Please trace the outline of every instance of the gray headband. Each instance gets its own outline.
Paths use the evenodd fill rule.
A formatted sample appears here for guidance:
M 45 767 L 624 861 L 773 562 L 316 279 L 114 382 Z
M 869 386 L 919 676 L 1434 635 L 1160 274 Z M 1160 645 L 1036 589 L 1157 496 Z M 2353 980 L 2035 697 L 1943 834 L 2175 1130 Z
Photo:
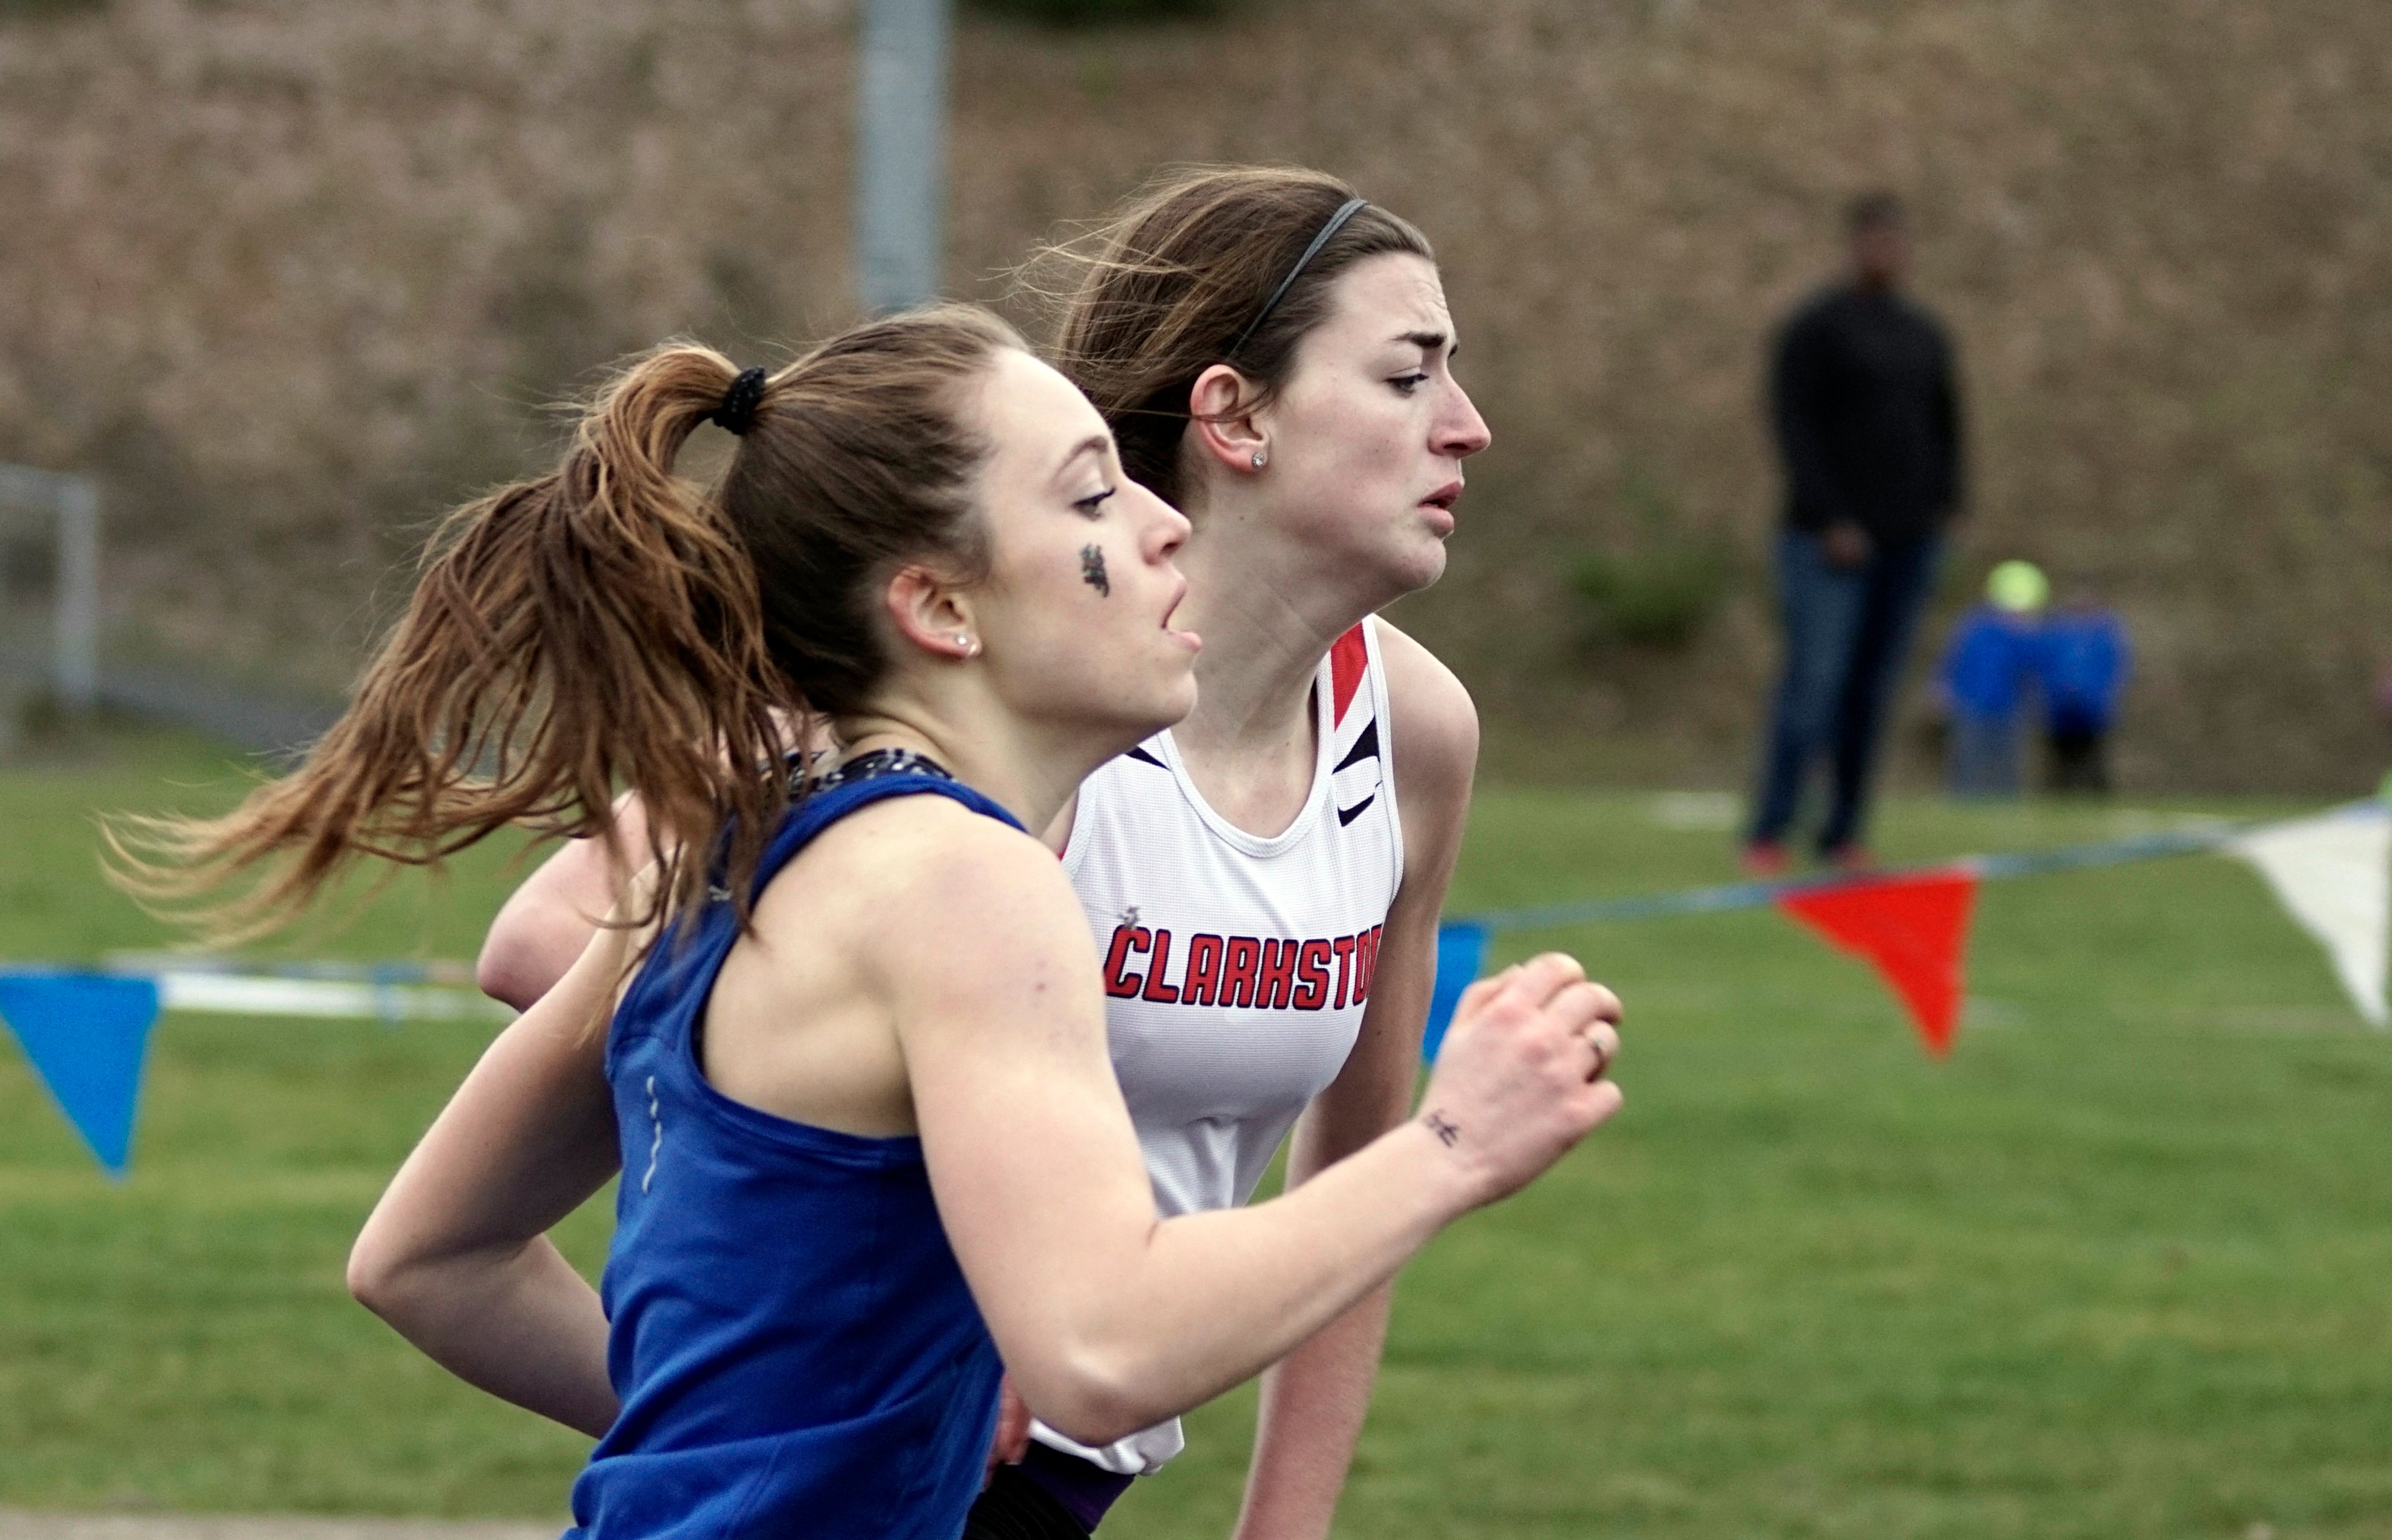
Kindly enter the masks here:
M 1327 243 L 1355 214 L 1367 205 L 1367 200 L 1353 198 L 1343 203 L 1318 232 L 1253 318 L 1227 351 L 1227 356 L 1234 356 L 1281 301 L 1292 285 Z

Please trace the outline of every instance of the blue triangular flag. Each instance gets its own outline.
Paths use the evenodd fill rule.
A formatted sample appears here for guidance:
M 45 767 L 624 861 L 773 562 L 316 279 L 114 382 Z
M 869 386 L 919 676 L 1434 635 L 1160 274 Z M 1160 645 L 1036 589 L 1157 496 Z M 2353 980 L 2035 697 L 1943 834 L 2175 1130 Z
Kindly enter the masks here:
M 122 1180 L 126 1171 L 149 1034 L 161 1007 L 158 988 L 152 980 L 94 975 L 0 973 L 0 1016 L 13 1032 L 46 1088 L 112 1179 Z
M 1439 925 L 1436 973 L 1423 1043 L 1424 1062 L 1434 1062 L 1462 992 L 1477 977 L 1482 966 L 1489 933 L 1483 926 L 1466 922 L 1448 922 Z

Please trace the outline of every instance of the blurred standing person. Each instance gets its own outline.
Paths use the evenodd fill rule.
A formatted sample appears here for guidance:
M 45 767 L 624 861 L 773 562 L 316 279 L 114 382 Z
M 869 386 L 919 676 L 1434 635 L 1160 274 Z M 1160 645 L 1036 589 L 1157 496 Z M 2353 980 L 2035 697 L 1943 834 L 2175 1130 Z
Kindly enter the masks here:
M 2131 650 L 2122 620 L 2087 583 L 2073 584 L 2066 603 L 2045 624 L 2040 639 L 2037 670 L 2045 702 L 2049 790 L 2106 794 L 2111 788 L 2107 742 L 2131 667 Z
M 1961 796 L 2016 796 L 2022 787 L 2021 718 L 2028 690 L 2040 673 L 2041 615 L 2048 595 L 2048 579 L 2033 563 L 2012 559 L 1996 565 L 1987 581 L 1985 602 L 1974 607 L 1954 627 L 1938 670 L 1938 683 L 1949 718 L 1948 791 Z
M 1786 868 L 1785 844 L 1812 767 L 1824 753 L 1832 766 L 1832 801 L 1816 843 L 1821 859 L 1843 868 L 1867 864 L 1862 838 L 1871 771 L 1890 701 L 1938 567 L 1944 529 L 1959 506 L 1962 484 L 1962 429 L 1953 346 L 1939 321 L 1902 291 L 1911 257 L 1906 214 L 1892 193 L 1872 192 L 1856 199 L 1848 212 L 1850 269 L 1790 317 L 1776 340 L 1770 377 L 1772 422 L 1787 475 L 1785 523 L 1777 546 L 1780 610 L 1786 641 L 1756 812 L 1744 850 L 1748 869 L 1764 876 Z

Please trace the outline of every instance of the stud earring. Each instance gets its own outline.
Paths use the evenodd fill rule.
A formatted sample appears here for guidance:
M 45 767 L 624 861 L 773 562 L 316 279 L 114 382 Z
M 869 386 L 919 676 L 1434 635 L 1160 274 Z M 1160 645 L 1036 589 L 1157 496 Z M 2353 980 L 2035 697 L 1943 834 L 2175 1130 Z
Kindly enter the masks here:
M 1266 451 L 1258 448 L 1252 454 L 1251 462 L 1253 469 L 1259 471 L 1265 467 L 1268 461 L 1268 456 Z
M 976 656 L 981 649 L 978 641 L 965 633 L 957 633 L 955 640 L 963 655 L 967 657 Z

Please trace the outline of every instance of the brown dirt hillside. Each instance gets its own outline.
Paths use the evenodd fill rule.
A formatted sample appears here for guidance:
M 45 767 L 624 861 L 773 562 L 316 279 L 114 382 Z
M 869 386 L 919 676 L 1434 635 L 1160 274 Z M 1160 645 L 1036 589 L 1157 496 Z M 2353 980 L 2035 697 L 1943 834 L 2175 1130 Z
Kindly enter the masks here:
M 2147 0 L 2091 6 L 2049 0 L 1249 0 L 1222 22 L 1066 35 L 967 17 L 956 42 L 950 279 L 959 292 L 1001 298 L 1004 269 L 1058 222 L 1093 214 L 1160 162 L 1271 158 L 1327 165 L 1421 223 L 1436 241 L 1495 446 L 1476 471 L 1450 577 L 1399 615 L 1454 660 L 1487 705 L 1505 763 L 1739 783 L 1772 644 L 1762 557 L 1776 489 L 1757 412 L 1757 367 L 1771 323 L 1829 269 L 1836 205 L 1864 184 L 1900 188 L 1918 211 L 1921 291 L 1961 342 L 1973 416 L 1973 494 L 1947 603 L 1999 556 L 2023 553 L 2101 584 L 2127 615 L 2142 656 L 2125 742 L 2126 779 L 2142 787 L 2338 789 L 2371 783 L 2392 749 L 2369 683 L 2391 659 L 2392 8 L 2327 0 Z M 322 686 L 345 678 L 425 520 L 461 491 L 532 462 L 548 431 L 535 406 L 625 348 L 685 330 L 750 355 L 847 319 L 851 6 L 834 0 L 14 1 L 0 19 L 0 458 L 108 474 L 116 646 Z M 1684 654 L 1589 645 L 1564 577 L 1579 552 L 1634 549 L 1660 506 L 1744 554 L 1730 602 Z

